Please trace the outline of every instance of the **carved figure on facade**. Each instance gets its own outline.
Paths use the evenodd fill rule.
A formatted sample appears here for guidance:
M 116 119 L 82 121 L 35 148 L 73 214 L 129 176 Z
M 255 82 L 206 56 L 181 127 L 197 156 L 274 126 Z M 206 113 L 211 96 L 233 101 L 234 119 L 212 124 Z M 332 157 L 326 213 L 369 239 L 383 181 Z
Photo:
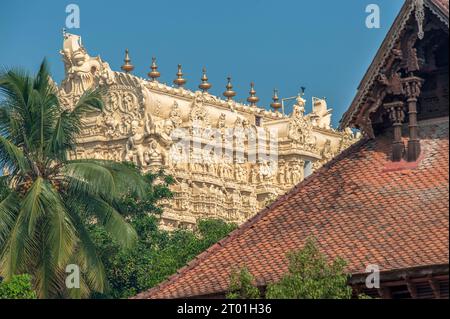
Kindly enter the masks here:
M 344 129 L 340 142 L 339 147 L 339 151 L 342 151 L 352 145 L 358 138 L 358 136 L 354 134 L 350 128 L 348 127 Z
M 63 48 L 60 52 L 63 58 L 65 73 L 65 78 L 62 83 L 59 93 L 62 102 L 69 107 L 73 105 L 84 92 L 96 86 L 106 84 L 112 84 L 114 81 L 114 73 L 110 68 L 108 63 L 102 61 L 100 57 L 90 57 L 87 53 L 81 42 L 81 38 L 79 36 L 63 32 L 64 42 Z
M 313 126 L 316 126 L 323 129 L 327 129 L 327 130 L 331 129 L 331 119 L 332 109 L 327 108 L 327 102 L 325 98 L 319 98 L 313 97 L 313 108 L 312 113 L 308 115 L 311 119 Z
M 144 158 L 144 155 L 146 151 L 144 145 L 144 140 L 150 133 L 149 118 L 145 121 L 132 120 L 131 125 L 131 134 L 128 139 L 126 145 L 126 149 L 125 158 L 130 161 L 134 162 L 137 166 L 146 166 L 147 164 Z
M 191 110 L 189 118 L 190 121 L 194 127 L 202 127 L 206 128 L 211 126 L 210 121 L 207 110 L 206 109 L 204 105 L 204 98 L 202 93 L 200 92 L 196 92 L 195 95 L 194 100 L 191 107 Z
M 174 128 L 176 128 L 180 127 L 182 123 L 181 112 L 178 104 L 177 101 L 174 101 L 169 117 L 172 122 Z
M 144 157 L 145 155 L 145 162 L 152 167 L 156 168 L 156 169 L 160 167 L 164 164 L 163 159 L 163 155 L 159 147 L 158 143 L 154 140 L 150 142 L 150 145 L 149 150 L 146 151 Z
M 313 146 L 314 142 L 311 137 L 312 131 L 312 124 L 309 120 L 304 114 L 304 110 L 305 100 L 299 95 L 293 108 L 292 116 L 289 124 L 288 135 L 293 141 L 294 146 L 303 149 L 309 149 Z

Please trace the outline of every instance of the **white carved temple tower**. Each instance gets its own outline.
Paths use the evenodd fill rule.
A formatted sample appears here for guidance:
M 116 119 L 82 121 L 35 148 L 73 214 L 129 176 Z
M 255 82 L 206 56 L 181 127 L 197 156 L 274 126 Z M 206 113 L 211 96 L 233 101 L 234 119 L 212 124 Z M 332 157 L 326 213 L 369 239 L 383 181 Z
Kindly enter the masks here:
M 130 74 L 133 69 L 127 50 L 123 72 L 112 71 L 109 65 L 98 57 L 89 56 L 77 35 L 64 33 L 63 57 L 66 75 L 60 86 L 59 95 L 61 102 L 69 109 L 86 90 L 99 87 L 105 90 L 105 106 L 103 112 L 94 112 L 85 118 L 85 125 L 72 158 L 92 158 L 122 161 L 132 161 L 144 171 L 163 169 L 175 178 L 176 183 L 172 188 L 175 197 L 166 203 L 161 221 L 162 226 L 168 228 L 193 226 L 198 219 L 210 217 L 240 223 L 245 221 L 277 196 L 287 191 L 313 171 L 356 140 L 351 130 L 337 131 L 330 127 L 331 113 L 325 100 L 313 98 L 313 112 L 305 114 L 305 101 L 301 94 L 297 97 L 292 114 L 286 115 L 276 111 L 281 107 L 276 94 L 271 105 L 275 112 L 257 106 L 258 99 L 252 83 L 248 105 L 236 102 L 232 99 L 235 94 L 229 79 L 223 99 L 208 93 L 210 86 L 204 69 L 198 91 L 194 92 L 184 88 L 185 80 L 180 66 L 173 86 L 158 82 L 159 72 L 154 58 L 148 80 Z M 271 152 L 276 152 L 275 157 L 265 156 Z

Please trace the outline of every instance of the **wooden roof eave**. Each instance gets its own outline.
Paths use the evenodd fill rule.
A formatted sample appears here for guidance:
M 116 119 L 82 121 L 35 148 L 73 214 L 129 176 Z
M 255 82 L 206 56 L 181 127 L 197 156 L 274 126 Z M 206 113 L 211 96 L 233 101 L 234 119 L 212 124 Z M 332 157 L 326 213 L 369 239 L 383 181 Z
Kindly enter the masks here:
M 373 137 L 370 120 L 367 113 L 368 110 L 372 111 L 377 106 L 367 107 L 367 102 L 371 100 L 368 98 L 380 71 L 383 68 L 393 49 L 399 40 L 402 32 L 404 29 L 414 9 L 412 0 L 407 0 L 400 11 L 378 51 L 375 57 L 364 76 L 358 87 L 356 95 L 349 108 L 344 114 L 340 122 L 340 129 L 350 126 L 360 128 L 368 137 Z

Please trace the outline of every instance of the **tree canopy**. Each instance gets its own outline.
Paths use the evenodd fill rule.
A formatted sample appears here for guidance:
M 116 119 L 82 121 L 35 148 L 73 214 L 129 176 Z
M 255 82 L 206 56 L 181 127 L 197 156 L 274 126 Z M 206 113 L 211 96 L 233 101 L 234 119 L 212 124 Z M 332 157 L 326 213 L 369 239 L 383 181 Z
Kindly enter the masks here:
M 0 202 L 0 274 L 7 283 L 17 274 L 27 273 L 32 276 L 34 287 L 39 297 L 81 297 L 89 295 L 90 291 L 106 291 L 107 283 L 104 266 L 96 251 L 95 246 L 85 224 L 101 224 L 115 242 L 126 250 L 134 247 L 138 239 L 136 231 L 125 219 L 117 202 L 125 194 L 132 194 L 136 197 L 143 197 L 147 184 L 135 166 L 128 164 L 94 159 L 72 160 L 68 158 L 68 153 L 75 148 L 76 139 L 82 129 L 82 117 L 89 112 L 99 112 L 103 107 L 101 91 L 86 91 L 72 108 L 62 107 L 57 96 L 57 87 L 51 79 L 45 60 L 36 75 L 30 75 L 19 69 L 11 69 L 0 72 L 0 166 L 4 171 L 7 196 Z M 81 272 L 80 289 L 65 289 L 65 268 L 71 264 L 79 265 Z

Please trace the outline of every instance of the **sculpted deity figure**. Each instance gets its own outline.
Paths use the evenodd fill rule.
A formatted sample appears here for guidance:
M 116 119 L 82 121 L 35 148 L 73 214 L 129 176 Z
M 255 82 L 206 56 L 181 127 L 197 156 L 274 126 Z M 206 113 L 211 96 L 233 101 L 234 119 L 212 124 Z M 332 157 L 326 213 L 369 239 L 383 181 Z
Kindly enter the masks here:
M 267 180 L 270 178 L 271 174 L 271 170 L 267 161 L 262 161 L 259 165 L 260 176 L 261 176 L 263 180 Z
M 348 128 L 345 128 L 340 142 L 339 149 L 341 151 L 345 149 L 350 146 L 353 142 L 355 138 L 355 137 L 351 129 L 352 128 L 346 127 Z
M 221 113 L 218 120 L 217 125 L 218 128 L 221 129 L 225 128 L 226 126 L 226 115 L 225 113 Z
M 245 182 L 246 182 L 248 178 L 248 174 L 247 167 L 244 167 L 240 166 L 241 170 L 240 175 L 240 181 Z
M 146 166 L 146 162 L 144 156 L 145 151 L 143 146 L 144 140 L 149 134 L 150 130 L 149 125 L 149 121 L 145 121 L 145 127 L 143 133 L 141 130 L 140 121 L 136 120 L 132 120 L 131 125 L 131 135 L 128 139 L 126 145 L 126 160 L 133 160 L 137 165 L 142 166 Z
M 333 152 L 331 146 L 331 140 L 329 139 L 327 139 L 322 150 L 321 154 L 322 156 L 322 160 L 325 162 L 329 161 L 333 156 Z
M 105 108 L 106 111 L 108 111 L 112 112 L 118 109 L 120 103 L 119 99 L 118 94 L 117 92 L 111 92 L 109 100 L 110 104 L 106 103 Z
M 131 131 L 131 123 L 132 121 L 130 116 L 126 115 L 125 115 L 121 117 L 120 129 L 120 133 L 123 135 L 126 135 L 130 133 Z
M 167 119 L 157 124 L 159 128 L 160 129 L 156 130 L 156 133 L 161 139 L 162 144 L 166 146 L 172 145 L 172 144 L 174 140 L 172 137 L 172 133 L 174 132 L 175 127 L 172 120 L 168 119 Z
M 242 181 L 243 169 L 240 164 L 235 163 L 235 177 L 236 181 Z
M 322 98 L 313 98 L 313 109 L 311 115 L 313 119 L 313 125 L 322 128 L 326 129 L 330 129 L 331 122 L 331 118 L 332 110 L 327 108 L 327 103 L 325 98 L 321 99 Z
M 202 93 L 200 92 L 196 92 L 195 95 L 192 105 L 189 119 L 194 127 L 202 127 L 206 128 L 211 126 L 209 120 L 208 112 L 207 111 L 204 105 L 204 98 Z
M 175 128 L 180 126 L 182 124 L 182 120 L 178 103 L 176 102 L 178 101 L 174 101 L 172 109 L 170 113 L 169 117 L 172 122 L 172 123 Z
M 119 128 L 120 124 L 111 114 L 107 114 L 104 118 L 104 122 L 106 127 L 106 135 L 110 136 L 114 136 L 117 135 Z
M 290 165 L 286 163 L 285 167 L 284 168 L 285 183 L 288 185 L 292 185 L 291 171 L 290 167 L 289 167 Z
M 134 100 L 132 95 L 130 94 L 132 93 L 126 93 L 123 95 L 123 99 L 121 104 L 119 104 L 119 107 L 122 112 L 127 113 L 134 113 L 134 108 L 135 108 L 134 104 Z
M 247 140 L 251 141 L 256 141 L 256 130 L 254 126 L 249 123 L 248 119 L 244 119 L 242 125 L 243 123 L 244 132 L 246 136 Z
M 293 184 L 296 184 L 300 182 L 303 178 L 303 167 L 299 162 L 295 162 L 292 168 L 292 180 Z
M 289 126 L 288 136 L 295 141 L 295 145 L 301 146 L 305 145 L 307 140 L 311 134 L 312 125 L 309 121 L 304 115 L 304 102 L 303 98 L 299 96 L 295 105 L 294 105 Z
M 286 181 L 285 178 L 285 172 L 284 161 L 282 160 L 280 160 L 278 172 L 278 180 L 281 185 L 284 185 Z
M 293 113 L 293 117 L 296 118 L 300 118 L 304 116 L 305 108 L 305 101 L 299 94 L 296 99 L 296 103 L 294 104 Z
M 259 167 L 258 169 L 257 165 L 254 165 L 251 170 L 251 182 L 254 184 L 258 183 L 260 180 L 260 176 Z
M 157 142 L 153 140 L 150 144 L 150 148 L 146 153 L 146 163 L 152 166 L 161 166 L 163 161 L 163 157 L 161 151 L 159 150 Z
M 99 57 L 90 57 L 87 53 L 81 42 L 81 38 L 77 35 L 71 34 L 64 32 L 64 37 L 63 50 L 60 52 L 63 58 L 65 69 L 65 78 L 62 82 L 62 87 L 61 94 L 74 97 L 76 96 L 80 96 L 87 90 L 96 85 L 105 83 L 109 84 L 114 82 L 114 74 L 107 63 L 102 61 Z
M 243 127 L 243 125 L 242 118 L 238 116 L 235 121 L 234 126 L 235 129 L 242 129 Z
M 184 171 L 187 160 L 187 154 L 184 154 L 184 151 L 183 146 L 179 145 L 173 145 L 170 149 L 169 157 L 170 161 L 170 164 L 175 171 Z

